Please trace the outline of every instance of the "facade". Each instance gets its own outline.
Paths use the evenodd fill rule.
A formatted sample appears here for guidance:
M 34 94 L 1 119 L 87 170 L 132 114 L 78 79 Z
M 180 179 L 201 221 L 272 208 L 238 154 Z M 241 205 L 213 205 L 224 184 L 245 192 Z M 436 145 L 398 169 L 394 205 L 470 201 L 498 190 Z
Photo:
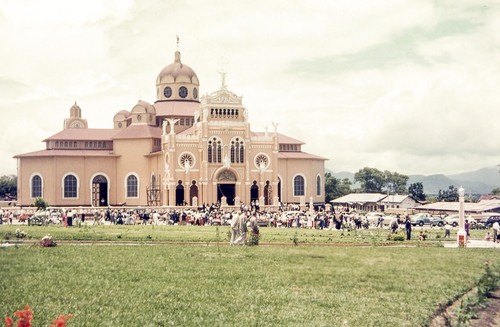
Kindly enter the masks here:
M 406 210 L 418 207 L 419 206 L 423 204 L 415 199 L 409 195 L 399 195 L 395 194 L 397 195 L 389 195 L 382 200 L 381 203 L 384 209 L 382 210 L 391 209 L 397 209 Z
M 220 89 L 200 98 L 200 84 L 196 73 L 182 61 L 178 50 L 173 63 L 162 69 L 156 80 L 157 100 L 152 104 L 140 100 L 130 111 L 122 110 L 115 114 L 112 129 L 90 129 L 77 103 L 71 107 L 69 118 L 65 119 L 62 131 L 44 140 L 46 148 L 40 151 L 17 155 L 18 165 L 18 205 L 31 205 L 36 197 L 43 197 L 51 206 L 108 206 L 119 205 L 142 206 L 199 206 L 203 204 L 240 205 L 258 201 L 259 205 L 277 206 L 281 203 L 293 203 L 303 205 L 307 203 L 324 204 L 324 158 L 303 152 L 302 142 L 277 132 L 277 123 L 271 132 L 253 132 L 250 127 L 248 110 L 243 106 L 242 98 L 227 89 L 223 75 Z
M 387 197 L 387 194 L 375 193 L 352 193 L 335 199 L 331 201 L 332 205 L 335 207 L 340 208 L 338 207 L 353 209 L 359 211 L 373 212 L 377 211 L 381 211 L 383 207 L 381 201 Z

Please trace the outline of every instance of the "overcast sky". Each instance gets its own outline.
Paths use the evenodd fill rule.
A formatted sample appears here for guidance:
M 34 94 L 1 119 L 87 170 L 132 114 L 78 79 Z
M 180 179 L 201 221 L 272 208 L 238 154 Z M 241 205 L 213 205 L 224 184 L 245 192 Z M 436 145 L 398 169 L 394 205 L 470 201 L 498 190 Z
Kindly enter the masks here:
M 500 164 L 500 5 L 498 1 L 417 0 L 343 1 L 257 1 L 84 0 L 80 1 L 54 0 L 2 0 L 0 8 L 0 109 L 2 114 L 0 140 L 0 175 L 15 174 L 17 164 L 14 155 L 44 149 L 44 139 L 60 131 L 72 105 L 77 102 L 91 128 L 112 128 L 114 114 L 123 109 L 131 110 L 139 99 L 152 103 L 156 100 L 155 81 L 163 67 L 173 62 L 177 35 L 183 62 L 195 70 L 200 81 L 201 94 L 211 93 L 220 87 L 221 61 L 227 74 L 226 83 L 231 91 L 242 96 L 254 131 L 272 130 L 271 121 L 280 123 L 277 131 L 305 142 L 304 151 L 328 158 L 325 166 L 334 171 L 355 171 L 368 167 L 408 174 L 457 173 Z

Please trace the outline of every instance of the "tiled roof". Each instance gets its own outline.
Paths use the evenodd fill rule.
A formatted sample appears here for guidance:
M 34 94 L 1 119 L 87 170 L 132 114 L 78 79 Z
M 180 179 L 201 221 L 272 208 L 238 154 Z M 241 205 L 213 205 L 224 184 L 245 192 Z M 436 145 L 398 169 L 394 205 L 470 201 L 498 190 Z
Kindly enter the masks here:
M 154 103 L 155 110 L 157 116 L 189 116 L 193 117 L 196 110 L 200 107 L 200 103 L 193 101 L 159 101 Z
M 477 203 L 464 203 L 464 210 L 467 212 L 480 212 L 495 211 L 500 209 L 500 200 L 484 200 Z M 436 211 L 459 211 L 459 202 L 438 202 L 434 203 L 428 204 L 421 206 L 415 209 L 421 210 Z
M 390 195 L 381 201 L 384 203 L 400 203 L 404 201 L 405 199 L 409 197 L 409 195 Z
M 337 198 L 331 201 L 333 203 L 363 203 L 361 204 L 368 203 L 375 203 L 380 201 L 384 199 L 384 198 L 388 196 L 386 194 L 376 193 L 353 193 Z
M 160 127 L 145 125 L 131 125 L 121 130 L 112 139 L 128 139 L 149 138 L 161 138 L 162 132 Z
M 99 141 L 110 141 L 116 133 L 121 130 L 111 129 L 85 129 L 69 128 L 71 129 L 66 129 L 44 140 L 44 142 L 56 140 L 68 140 Z
M 195 130 L 194 132 L 194 126 L 192 126 L 188 128 L 187 129 L 182 131 L 176 134 L 183 135 L 190 135 L 194 134 Z
M 305 143 L 301 141 L 279 133 L 277 133 L 278 137 L 278 143 L 281 144 L 297 144 L 301 145 L 305 144 Z M 266 133 L 264 132 L 253 132 L 252 131 L 251 136 L 256 137 L 264 137 Z M 268 137 L 272 136 L 273 133 L 268 132 Z
M 281 159 L 310 159 L 323 160 L 327 160 L 329 159 L 325 158 L 315 155 L 303 152 L 295 152 L 292 151 L 288 152 L 278 152 L 278 158 Z
M 111 157 L 116 156 L 108 150 L 81 150 L 77 149 L 73 150 L 65 149 L 59 150 L 43 150 L 22 154 L 14 156 L 14 158 L 42 157 L 66 157 L 70 156 L 81 157 Z

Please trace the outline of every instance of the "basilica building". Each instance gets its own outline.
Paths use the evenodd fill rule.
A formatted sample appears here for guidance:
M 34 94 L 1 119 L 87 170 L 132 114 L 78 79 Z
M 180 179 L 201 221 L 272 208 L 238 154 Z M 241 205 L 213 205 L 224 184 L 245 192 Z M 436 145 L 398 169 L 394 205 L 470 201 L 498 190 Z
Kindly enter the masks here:
M 221 89 L 200 98 L 200 84 L 195 71 L 181 61 L 181 54 L 177 50 L 173 62 L 162 69 L 156 79 L 156 101 L 152 104 L 141 100 L 130 109 L 116 112 L 111 129 L 91 129 L 83 117 L 81 108 L 75 103 L 70 109 L 62 131 L 45 139 L 45 149 L 15 156 L 18 163 L 18 205 L 29 206 L 40 196 L 52 206 L 114 206 L 118 205 L 137 206 L 198 206 L 218 203 L 223 206 L 236 206 L 258 202 L 260 206 L 274 207 L 285 203 L 322 205 L 325 199 L 324 180 L 324 165 L 326 158 L 302 152 L 303 142 L 279 133 L 275 122 L 271 131 L 255 132 L 251 130 L 248 110 L 244 107 L 241 97 L 228 90 L 222 73 Z

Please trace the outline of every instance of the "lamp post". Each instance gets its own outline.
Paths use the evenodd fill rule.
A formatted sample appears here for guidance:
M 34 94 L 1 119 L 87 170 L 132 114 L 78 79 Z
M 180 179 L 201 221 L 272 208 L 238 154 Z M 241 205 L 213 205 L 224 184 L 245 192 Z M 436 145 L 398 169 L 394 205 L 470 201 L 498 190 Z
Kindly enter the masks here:
M 466 245 L 466 237 L 464 217 L 465 216 L 464 209 L 464 197 L 465 191 L 463 187 L 458 188 L 459 198 L 459 229 L 457 235 L 457 241 L 458 247 L 465 247 Z

